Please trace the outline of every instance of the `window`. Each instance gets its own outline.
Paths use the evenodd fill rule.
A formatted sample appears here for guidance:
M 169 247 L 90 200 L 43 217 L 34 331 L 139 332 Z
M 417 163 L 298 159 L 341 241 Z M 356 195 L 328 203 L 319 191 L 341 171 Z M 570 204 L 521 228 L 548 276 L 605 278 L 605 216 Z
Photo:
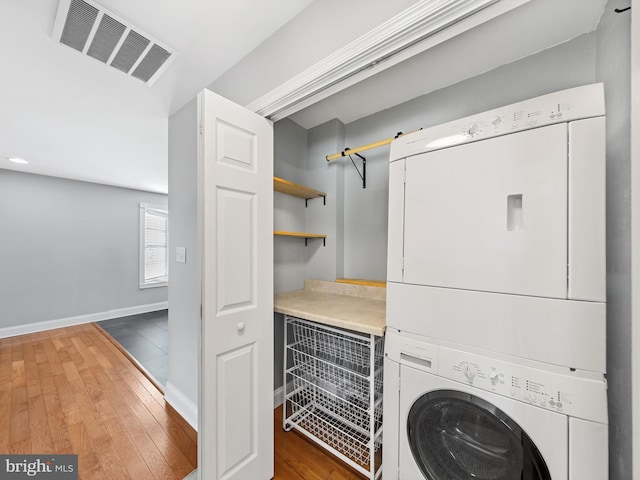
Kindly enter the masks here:
M 165 286 L 168 284 L 168 212 L 166 207 L 146 204 L 140 204 L 140 257 L 139 288 L 147 288 Z

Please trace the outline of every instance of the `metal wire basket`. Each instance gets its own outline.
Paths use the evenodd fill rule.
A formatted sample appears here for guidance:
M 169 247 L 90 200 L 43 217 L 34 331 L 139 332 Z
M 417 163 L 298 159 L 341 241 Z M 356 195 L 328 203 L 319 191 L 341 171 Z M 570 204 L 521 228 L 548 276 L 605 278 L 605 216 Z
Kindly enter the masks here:
M 283 422 L 285 429 L 297 429 L 372 479 L 378 478 L 381 472 L 382 414 L 383 356 L 384 338 L 326 326 L 293 317 L 286 317 L 285 398 L 285 413 Z

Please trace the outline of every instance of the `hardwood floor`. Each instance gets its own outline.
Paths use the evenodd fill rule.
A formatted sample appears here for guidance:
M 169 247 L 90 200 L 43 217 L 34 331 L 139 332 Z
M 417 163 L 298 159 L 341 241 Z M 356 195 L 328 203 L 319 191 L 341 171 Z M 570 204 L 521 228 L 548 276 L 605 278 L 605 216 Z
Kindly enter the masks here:
M 278 407 L 274 413 L 275 447 L 275 480 L 361 480 L 365 477 L 357 472 L 347 465 L 295 431 L 285 432 L 282 428 L 282 407 Z
M 182 479 L 197 466 L 197 434 L 164 400 L 162 395 L 122 353 L 92 324 L 88 324 L 0 340 L 0 452 L 15 453 L 78 453 L 80 479 Z
M 162 394 L 112 342 L 93 323 L 21 336 L 0 339 L 0 453 L 30 454 L 59 453 L 78 453 L 79 479 L 132 480 L 160 479 L 183 480 L 197 465 L 197 433 L 164 400 Z M 274 410 L 275 434 L 275 480 L 359 480 L 364 478 L 349 467 L 297 433 L 282 431 L 281 408 Z

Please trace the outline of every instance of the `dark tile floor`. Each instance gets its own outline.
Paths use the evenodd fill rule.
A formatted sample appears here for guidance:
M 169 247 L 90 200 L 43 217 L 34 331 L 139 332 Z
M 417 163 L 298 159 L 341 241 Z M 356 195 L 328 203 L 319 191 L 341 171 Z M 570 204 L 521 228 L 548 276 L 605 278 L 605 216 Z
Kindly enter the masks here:
M 108 333 L 123 347 L 162 385 L 166 385 L 168 374 L 168 310 L 152 312 L 97 322 L 99 326 Z

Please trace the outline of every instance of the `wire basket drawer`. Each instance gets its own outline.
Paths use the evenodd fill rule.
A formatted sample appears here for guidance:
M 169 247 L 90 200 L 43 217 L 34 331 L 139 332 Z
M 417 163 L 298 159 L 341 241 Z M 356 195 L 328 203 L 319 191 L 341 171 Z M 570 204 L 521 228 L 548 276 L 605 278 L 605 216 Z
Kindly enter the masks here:
M 294 344 L 295 348 L 319 358 L 366 376 L 370 375 L 370 364 L 371 346 L 368 336 L 352 332 L 333 329 L 292 317 L 288 317 L 292 321 L 287 325 L 293 332 Z M 375 337 L 376 346 L 374 354 L 376 369 L 383 364 L 383 349 L 384 337 Z
M 294 428 L 303 433 L 373 480 L 379 477 L 381 472 L 383 358 L 384 338 L 326 326 L 293 317 L 285 317 L 285 394 L 283 427 L 288 430 Z
M 294 358 L 302 359 L 302 363 L 295 363 L 288 371 L 292 378 L 293 384 L 293 391 L 305 390 L 312 391 L 316 400 L 325 410 L 330 411 L 347 423 L 352 423 L 358 427 L 369 431 L 371 414 L 370 401 L 370 385 L 369 378 L 358 375 L 351 371 L 329 363 L 298 352 L 294 352 Z M 375 374 L 376 380 L 375 384 L 380 389 L 375 393 L 374 416 L 376 423 L 376 430 L 381 425 L 382 407 L 381 387 L 382 383 L 382 369 L 378 369 Z

